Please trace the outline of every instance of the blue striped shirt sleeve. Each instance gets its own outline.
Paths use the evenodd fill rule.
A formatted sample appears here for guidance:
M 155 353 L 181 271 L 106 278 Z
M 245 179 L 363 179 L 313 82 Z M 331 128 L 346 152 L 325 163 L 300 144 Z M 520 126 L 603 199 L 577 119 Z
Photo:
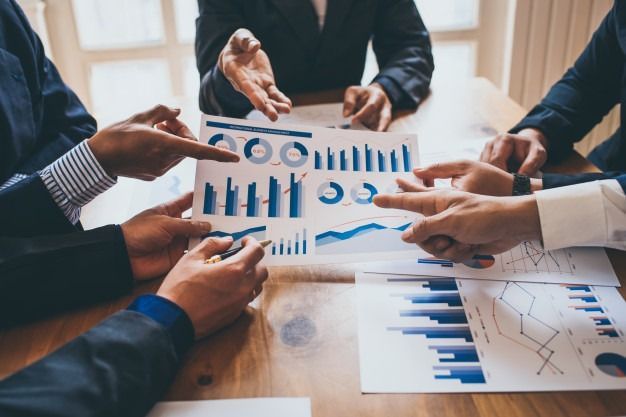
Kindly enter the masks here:
M 109 176 L 99 163 L 89 147 L 86 140 L 78 145 L 40 172 L 40 176 L 55 202 L 61 209 L 70 222 L 75 224 L 79 221 L 81 208 L 96 197 L 116 184 L 116 179 Z

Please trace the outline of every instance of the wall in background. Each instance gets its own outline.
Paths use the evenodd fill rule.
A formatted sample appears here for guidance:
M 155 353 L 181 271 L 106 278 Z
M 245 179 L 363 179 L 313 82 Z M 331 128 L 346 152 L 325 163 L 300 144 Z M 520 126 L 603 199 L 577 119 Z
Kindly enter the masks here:
M 503 84 L 504 90 L 515 100 L 527 108 L 534 106 L 573 63 L 582 51 L 594 32 L 613 4 L 613 0 L 517 0 L 514 7 L 511 43 L 511 53 L 510 68 Z M 619 109 L 615 108 L 582 142 L 577 145 L 577 149 L 585 155 L 595 146 L 615 131 L 619 125 Z

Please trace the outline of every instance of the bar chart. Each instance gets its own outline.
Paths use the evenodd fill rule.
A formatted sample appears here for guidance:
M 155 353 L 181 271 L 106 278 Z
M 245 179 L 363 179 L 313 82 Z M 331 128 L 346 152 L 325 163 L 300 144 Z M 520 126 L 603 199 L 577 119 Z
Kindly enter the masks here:
M 264 190 L 262 190 L 259 182 L 255 181 L 242 185 L 236 184 L 232 177 L 227 177 L 225 187 L 221 188 L 212 183 L 205 183 L 203 210 L 204 215 L 217 215 L 251 217 L 261 217 L 278 218 L 282 217 L 295 218 L 301 218 L 304 214 L 304 191 L 303 180 L 306 174 L 296 177 L 296 173 L 290 173 L 289 182 L 284 185 L 276 176 L 270 176 Z
M 353 145 L 345 149 L 336 149 L 329 146 L 324 149 L 314 151 L 314 162 L 316 170 L 362 172 L 411 172 L 412 166 L 412 162 L 411 145 L 407 142 L 398 145 L 390 149 L 382 149 L 368 144 L 358 145 Z
M 278 256 L 307 255 L 309 249 L 308 240 L 308 233 L 306 228 L 304 228 L 297 232 L 290 238 L 283 238 L 285 237 L 276 238 L 271 247 L 271 255 Z
M 571 303 L 569 307 L 581 315 L 589 319 L 599 339 L 620 339 L 622 338 L 608 314 L 607 308 L 602 305 L 600 299 L 595 295 L 592 286 L 579 286 L 567 285 L 563 286 L 567 292 L 567 296 Z

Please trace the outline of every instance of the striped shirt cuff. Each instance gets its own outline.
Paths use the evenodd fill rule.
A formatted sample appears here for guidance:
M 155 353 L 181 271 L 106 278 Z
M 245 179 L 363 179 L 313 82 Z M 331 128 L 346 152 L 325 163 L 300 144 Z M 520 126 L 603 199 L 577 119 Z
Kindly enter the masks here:
M 40 172 L 41 177 L 46 187 L 51 194 L 53 199 L 70 221 L 75 224 L 80 220 L 80 208 L 87 204 L 97 196 L 115 185 L 116 179 L 110 177 L 102 167 L 93 154 L 85 140 Z
M 0 191 L 1 191 L 18 183 L 24 179 L 28 178 L 28 175 L 24 174 L 18 174 L 15 174 L 2 184 L 0 186 Z

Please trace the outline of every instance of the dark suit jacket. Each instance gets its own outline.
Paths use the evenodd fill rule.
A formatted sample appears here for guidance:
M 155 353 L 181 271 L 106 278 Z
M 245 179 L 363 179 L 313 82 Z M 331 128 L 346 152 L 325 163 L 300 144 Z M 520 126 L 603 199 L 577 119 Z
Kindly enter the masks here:
M 253 108 L 244 96 L 236 92 L 222 74 L 215 67 L 219 54 L 234 31 L 239 28 L 249 28 L 261 42 L 272 63 L 278 87 L 287 94 L 340 88 L 360 84 L 364 67 L 368 41 L 372 39 L 380 70 L 374 80 L 383 86 L 395 108 L 415 108 L 427 94 L 434 66 L 429 35 L 412 0 L 329 0 L 324 28 L 320 34 L 317 16 L 310 0 L 198 0 L 200 15 L 197 21 L 196 48 L 197 65 L 201 76 L 200 109 L 207 113 L 241 117 Z
M 621 124 L 626 120 L 626 77 L 624 71 L 626 63 L 626 2 L 616 1 L 612 9 L 605 18 L 576 62 L 552 88 L 546 96 L 511 132 L 517 132 L 527 127 L 537 128 L 545 134 L 549 142 L 548 153 L 550 161 L 557 163 L 569 155 L 575 142 L 581 140 L 616 104 L 621 104 Z M 590 159 L 603 170 L 613 170 L 626 171 L 626 130 L 620 129 L 613 135 L 612 139 L 593 152 Z
M 585 173 L 573 175 L 551 174 L 544 174 L 543 179 L 543 185 L 544 189 L 561 187 L 580 183 L 603 180 L 609 180 L 613 179 L 617 180 L 626 194 L 626 173 L 619 171 L 610 171 L 612 172 L 594 173 Z

